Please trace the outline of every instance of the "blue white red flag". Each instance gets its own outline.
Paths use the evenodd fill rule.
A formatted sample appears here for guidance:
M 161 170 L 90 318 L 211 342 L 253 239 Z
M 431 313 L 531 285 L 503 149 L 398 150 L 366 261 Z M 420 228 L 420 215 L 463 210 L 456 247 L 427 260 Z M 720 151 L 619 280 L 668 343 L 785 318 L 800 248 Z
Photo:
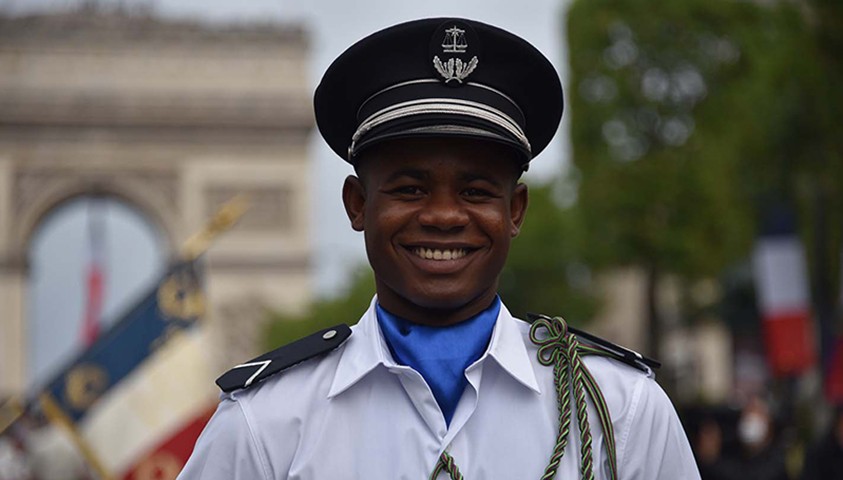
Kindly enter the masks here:
M 198 324 L 205 308 L 203 292 L 195 261 L 174 265 L 153 289 L 48 383 L 44 390 L 48 413 L 68 426 L 84 456 L 110 478 L 142 478 L 171 479 L 180 470 L 217 402 L 217 392 L 213 382 L 212 361 L 207 331 Z
M 779 205 L 770 208 L 762 224 L 761 233 L 757 240 L 753 255 L 753 267 L 758 304 L 762 319 L 762 328 L 769 365 L 773 375 L 780 377 L 798 375 L 816 363 L 816 343 L 810 305 L 809 287 L 804 247 L 797 234 L 795 216 L 792 209 Z

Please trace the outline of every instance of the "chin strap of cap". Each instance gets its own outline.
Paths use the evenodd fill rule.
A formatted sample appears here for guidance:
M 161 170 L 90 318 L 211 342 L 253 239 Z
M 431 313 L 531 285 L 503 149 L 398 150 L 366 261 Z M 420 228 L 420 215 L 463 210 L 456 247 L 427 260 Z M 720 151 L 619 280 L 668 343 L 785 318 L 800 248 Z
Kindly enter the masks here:
M 536 317 L 530 329 L 530 339 L 538 348 L 538 361 L 545 366 L 553 366 L 559 413 L 559 426 L 554 449 L 541 480 L 549 480 L 554 478 L 568 442 L 571 420 L 571 397 L 573 393 L 580 439 L 580 467 L 583 480 L 591 480 L 595 479 L 592 451 L 592 437 L 588 420 L 586 394 L 590 397 L 596 409 L 605 439 L 604 443 L 607 455 L 610 480 L 617 480 L 617 458 L 613 427 L 606 402 L 597 383 L 581 359 L 584 355 L 597 355 L 615 357 L 615 353 L 597 346 L 581 343 L 575 335 L 569 331 L 567 324 L 561 317 L 549 317 L 541 315 Z M 434 480 L 442 472 L 447 472 L 452 480 L 464 480 L 452 456 L 447 451 L 442 453 L 429 479 Z

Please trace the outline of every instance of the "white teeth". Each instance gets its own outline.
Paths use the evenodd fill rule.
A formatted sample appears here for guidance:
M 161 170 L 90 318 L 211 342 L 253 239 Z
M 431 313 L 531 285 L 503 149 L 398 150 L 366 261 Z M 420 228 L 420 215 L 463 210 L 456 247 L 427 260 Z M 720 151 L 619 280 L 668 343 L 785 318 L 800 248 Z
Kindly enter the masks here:
M 413 248 L 413 253 L 423 259 L 436 260 L 455 260 L 463 257 L 467 255 L 466 249 L 448 249 L 444 250 L 436 249 L 432 249 L 420 247 Z

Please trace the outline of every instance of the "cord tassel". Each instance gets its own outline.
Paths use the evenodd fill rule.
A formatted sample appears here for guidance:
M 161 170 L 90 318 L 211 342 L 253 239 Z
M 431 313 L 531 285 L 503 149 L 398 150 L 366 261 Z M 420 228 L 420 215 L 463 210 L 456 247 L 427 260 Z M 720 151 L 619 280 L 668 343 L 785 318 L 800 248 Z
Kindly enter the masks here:
M 551 480 L 555 477 L 568 443 L 571 421 L 571 395 L 574 394 L 577 413 L 577 423 L 580 436 L 580 469 L 583 480 L 594 480 L 593 443 L 588 416 L 586 395 L 590 398 L 596 409 L 605 440 L 604 444 L 608 461 L 610 480 L 618 480 L 617 459 L 614 432 L 608 408 L 599 386 L 582 360 L 581 356 L 594 355 L 613 357 L 612 353 L 591 345 L 581 344 L 575 335 L 569 332 L 567 324 L 561 317 L 551 317 L 540 316 L 533 323 L 530 330 L 530 339 L 538 348 L 537 355 L 539 363 L 545 366 L 553 366 L 559 414 L 559 427 L 555 445 L 541 480 Z M 449 453 L 443 452 L 429 478 L 435 480 L 441 472 L 447 472 L 452 480 L 464 480 L 455 462 Z M 540 335 L 540 329 L 544 329 L 546 334 Z

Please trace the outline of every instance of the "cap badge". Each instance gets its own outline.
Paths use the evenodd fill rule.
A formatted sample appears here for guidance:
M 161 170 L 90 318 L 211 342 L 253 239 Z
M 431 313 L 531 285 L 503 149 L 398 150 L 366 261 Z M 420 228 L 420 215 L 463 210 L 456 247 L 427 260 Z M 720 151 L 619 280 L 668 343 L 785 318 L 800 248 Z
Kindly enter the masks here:
M 478 65 L 479 61 L 476 55 L 467 61 L 457 57 L 452 57 L 442 61 L 437 54 L 433 59 L 433 64 L 436 70 L 445 80 L 446 84 L 454 80 L 461 83 L 473 72 Z M 465 30 L 461 29 L 455 25 L 444 30 L 444 37 L 441 44 L 444 53 L 448 53 L 465 54 L 469 46 L 466 39 Z
M 465 53 L 468 47 L 468 44 L 465 38 L 465 30 L 454 26 L 445 30 L 445 36 L 442 43 L 443 51 L 445 53 Z

